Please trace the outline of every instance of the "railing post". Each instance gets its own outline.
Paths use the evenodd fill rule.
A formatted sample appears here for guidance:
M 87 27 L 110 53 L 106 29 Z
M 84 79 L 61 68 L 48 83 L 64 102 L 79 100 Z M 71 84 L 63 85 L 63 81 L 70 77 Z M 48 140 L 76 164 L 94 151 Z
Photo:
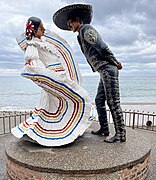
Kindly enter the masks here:
M 133 123 L 132 127 L 134 130 L 135 122 L 135 109 L 133 112 Z
M 30 117 L 32 117 L 33 113 L 34 112 L 30 110 Z
M 3 112 L 3 128 L 4 132 L 3 130 L 4 134 L 5 134 L 5 116 Z

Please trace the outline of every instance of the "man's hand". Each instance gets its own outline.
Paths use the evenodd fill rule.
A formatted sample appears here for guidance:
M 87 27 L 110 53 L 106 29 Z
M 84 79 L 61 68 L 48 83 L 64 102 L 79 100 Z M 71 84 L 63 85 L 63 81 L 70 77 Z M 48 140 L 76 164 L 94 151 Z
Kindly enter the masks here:
M 118 70 L 121 70 L 123 68 L 121 63 L 119 62 L 117 65 Z

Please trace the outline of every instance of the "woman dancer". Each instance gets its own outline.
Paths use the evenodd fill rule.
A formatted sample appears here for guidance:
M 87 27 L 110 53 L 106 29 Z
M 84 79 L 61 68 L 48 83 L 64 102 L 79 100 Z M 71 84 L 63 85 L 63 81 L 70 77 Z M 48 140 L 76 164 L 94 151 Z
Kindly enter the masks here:
M 47 35 L 45 32 L 42 21 L 36 17 L 30 17 L 26 25 L 26 34 L 25 32 L 26 39 L 22 36 L 17 39 L 18 43 L 24 52 L 25 60 L 26 62 L 21 74 L 24 77 L 30 79 L 40 87 L 42 88 L 42 91 L 39 105 L 34 109 L 32 116 L 27 119 L 16 127 L 11 130 L 12 134 L 18 138 L 22 138 L 25 134 L 29 138 L 42 145 L 47 146 L 59 146 L 67 144 L 73 142 L 77 137 L 82 135 L 89 126 L 90 126 L 93 115 L 93 109 L 89 98 L 85 90 L 79 85 L 81 81 L 81 77 L 78 69 L 77 62 L 73 58 L 72 52 L 67 42 L 54 33 L 50 32 Z

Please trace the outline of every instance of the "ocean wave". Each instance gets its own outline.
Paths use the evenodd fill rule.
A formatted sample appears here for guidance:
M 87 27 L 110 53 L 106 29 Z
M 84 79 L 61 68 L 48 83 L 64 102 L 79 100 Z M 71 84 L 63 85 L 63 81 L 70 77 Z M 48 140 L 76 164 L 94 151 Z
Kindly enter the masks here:
M 23 108 L 12 106 L 6 106 L 4 107 L 0 107 L 0 111 L 19 111 L 23 112 L 27 111 L 31 111 L 34 109 L 32 108 L 27 108 L 29 107 Z
M 30 96 L 39 95 L 41 93 L 14 93 L 16 92 L 12 93 L 9 93 L 5 92 L 7 93 L 0 93 L 0 96 L 4 96 L 8 97 L 13 96 Z

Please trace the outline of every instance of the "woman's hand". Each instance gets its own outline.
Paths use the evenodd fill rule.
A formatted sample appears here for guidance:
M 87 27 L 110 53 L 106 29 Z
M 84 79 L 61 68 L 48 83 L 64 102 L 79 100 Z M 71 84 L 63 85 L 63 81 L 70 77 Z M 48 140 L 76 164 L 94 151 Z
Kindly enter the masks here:
M 31 60 L 27 60 L 25 64 L 26 65 L 30 65 L 31 67 Z

